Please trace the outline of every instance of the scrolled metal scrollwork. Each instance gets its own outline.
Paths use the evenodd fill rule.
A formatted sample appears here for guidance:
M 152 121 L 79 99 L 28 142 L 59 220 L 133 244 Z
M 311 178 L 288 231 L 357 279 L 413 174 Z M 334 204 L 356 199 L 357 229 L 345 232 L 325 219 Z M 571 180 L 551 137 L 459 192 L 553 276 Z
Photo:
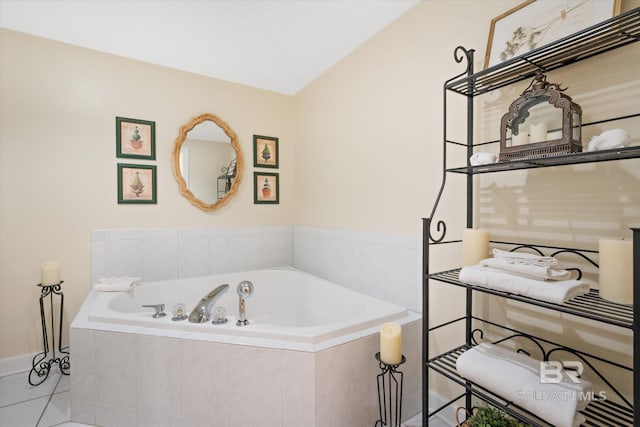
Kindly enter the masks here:
M 579 250 L 575 249 L 567 248 L 563 248 L 551 253 L 548 257 L 555 257 L 561 254 L 566 254 L 575 255 L 583 259 L 595 267 L 599 268 L 598 264 Z M 515 252 L 521 249 L 529 249 L 535 252 L 541 256 L 545 256 L 543 252 L 539 248 L 534 245 L 520 244 L 509 250 L 511 252 Z M 564 270 L 577 271 L 577 279 L 579 280 L 583 277 L 583 273 L 581 269 L 576 267 L 568 267 Z
M 467 63 L 466 70 L 454 78 L 454 79 L 459 77 L 465 74 L 472 74 L 472 62 L 473 54 L 474 50 L 472 49 L 468 50 L 462 46 L 457 46 L 454 50 L 454 58 L 457 63 L 461 63 L 461 62 L 466 59 Z
M 433 235 L 429 229 L 429 238 L 432 243 L 436 243 L 441 242 L 444 238 L 446 234 L 446 224 L 443 220 L 438 220 L 437 223 L 436 227 L 436 231 L 442 234 L 437 238 L 433 237 Z

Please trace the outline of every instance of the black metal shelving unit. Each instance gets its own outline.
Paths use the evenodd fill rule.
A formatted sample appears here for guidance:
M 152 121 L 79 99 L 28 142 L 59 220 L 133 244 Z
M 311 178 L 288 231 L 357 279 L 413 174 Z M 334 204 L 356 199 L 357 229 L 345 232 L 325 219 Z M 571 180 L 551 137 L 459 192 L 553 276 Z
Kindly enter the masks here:
M 447 167 L 447 146 L 460 146 L 466 149 L 467 159 L 473 154 L 475 147 L 498 142 L 494 141 L 474 143 L 474 97 L 523 80 L 532 78 L 538 69 L 548 72 L 601 54 L 640 41 L 640 8 L 636 8 L 620 15 L 487 69 L 474 73 L 473 66 L 474 51 L 459 47 L 454 50 L 454 59 L 459 63 L 466 62 L 466 69 L 460 74 L 446 81 L 443 87 L 444 128 L 443 143 L 443 169 L 442 182 L 430 215 L 423 219 L 423 346 L 422 350 L 423 426 L 427 427 L 429 418 L 463 398 L 467 409 L 471 409 L 473 397 L 498 407 L 518 419 L 536 426 L 550 426 L 544 420 L 484 388 L 461 377 L 456 370 L 456 358 L 478 342 L 476 338 L 484 336 L 484 327 L 505 332 L 505 336 L 492 342 L 499 343 L 510 340 L 524 341 L 538 350 L 540 360 L 548 360 L 560 353 L 569 353 L 583 362 L 613 394 L 614 399 L 597 400 L 588 405 L 582 413 L 587 417 L 587 426 L 640 426 L 640 411 L 633 410 L 640 407 L 640 292 L 640 228 L 633 228 L 633 305 L 618 304 L 602 299 L 595 290 L 561 304 L 557 304 L 463 283 L 458 278 L 459 269 L 431 273 L 429 263 L 430 251 L 439 245 L 459 243 L 459 240 L 446 240 L 447 228 L 445 221 L 434 219 L 449 173 L 466 175 L 466 227 L 473 227 L 473 176 L 479 174 L 547 167 L 640 158 L 640 147 L 636 146 L 602 151 L 577 153 L 532 160 L 518 160 L 478 166 Z M 629 330 L 633 333 L 633 366 L 626 366 L 497 324 L 473 313 L 473 293 L 487 294 Z M 436 325 L 430 325 L 428 313 L 430 284 L 431 280 L 465 289 L 465 315 Z M 463 94 L 467 100 L 467 116 L 466 143 L 449 140 L 447 136 L 447 93 Z M 465 343 L 435 357 L 429 357 L 429 334 L 439 329 L 463 321 L 465 328 Z M 430 372 L 436 373 L 463 387 L 465 391 L 430 413 L 428 392 Z M 596 251 L 496 241 L 492 243 L 510 247 L 514 250 L 525 248 L 552 256 L 562 253 L 576 255 L 596 267 L 596 263 L 590 258 Z M 633 375 L 633 399 L 629 400 L 595 367 L 604 365 Z M 596 123 L 640 117 L 640 111 L 624 116 L 609 118 Z

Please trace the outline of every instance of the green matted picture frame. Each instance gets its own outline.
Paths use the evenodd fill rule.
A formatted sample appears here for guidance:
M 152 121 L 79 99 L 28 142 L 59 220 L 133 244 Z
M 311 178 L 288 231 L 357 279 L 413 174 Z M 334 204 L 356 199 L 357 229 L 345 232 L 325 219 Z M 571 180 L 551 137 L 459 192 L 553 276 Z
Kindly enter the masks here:
M 118 204 L 157 204 L 157 174 L 155 165 L 126 164 L 118 163 L 117 166 Z
M 279 138 L 260 135 L 253 135 L 253 151 L 254 167 L 269 168 L 279 168 Z
M 121 158 L 130 158 L 152 160 L 156 160 L 155 133 L 155 122 L 143 120 L 121 117 L 116 117 L 116 157 Z
M 254 172 L 254 204 L 279 204 L 279 173 L 261 172 Z

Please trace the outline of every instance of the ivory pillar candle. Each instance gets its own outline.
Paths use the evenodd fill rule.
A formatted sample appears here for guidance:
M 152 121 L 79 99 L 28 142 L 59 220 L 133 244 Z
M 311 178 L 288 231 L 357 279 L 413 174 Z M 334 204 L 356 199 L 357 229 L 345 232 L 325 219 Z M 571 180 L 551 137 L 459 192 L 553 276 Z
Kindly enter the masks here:
M 385 323 L 381 325 L 380 336 L 380 360 L 387 364 L 393 365 L 402 363 L 402 345 L 401 326 L 395 323 Z
M 463 266 L 466 266 L 478 264 L 483 259 L 489 258 L 489 233 L 487 230 L 471 229 L 465 229 L 462 236 Z
M 46 261 L 41 266 L 41 284 L 45 286 L 54 285 L 60 283 L 60 263 L 56 261 Z
M 521 131 L 516 135 L 512 135 L 512 146 L 516 146 L 525 145 L 529 143 L 529 135 L 525 132 Z
M 602 298 L 618 303 L 629 304 L 633 304 L 633 292 L 632 241 L 628 240 L 599 239 L 599 293 Z
M 532 123 L 530 127 L 530 143 L 534 143 L 547 141 L 547 125 L 545 121 L 540 123 Z

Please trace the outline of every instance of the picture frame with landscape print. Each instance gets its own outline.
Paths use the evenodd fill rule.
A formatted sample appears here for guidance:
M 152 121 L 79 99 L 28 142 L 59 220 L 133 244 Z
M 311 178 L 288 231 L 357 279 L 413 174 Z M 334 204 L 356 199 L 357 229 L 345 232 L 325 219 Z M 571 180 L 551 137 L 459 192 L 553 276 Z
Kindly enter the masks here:
M 118 204 L 157 204 L 157 188 L 156 165 L 125 164 L 117 163 Z
M 273 168 L 279 168 L 279 138 L 259 135 L 253 135 L 253 149 L 254 167 Z
M 586 0 L 548 1 L 528 0 L 492 19 L 491 23 L 484 63 L 485 69 L 553 42 L 620 14 L 621 8 L 621 0 Z
M 120 117 L 116 117 L 116 157 L 123 158 L 130 158 L 152 160 L 156 160 L 155 145 L 155 122 L 143 120 Z

